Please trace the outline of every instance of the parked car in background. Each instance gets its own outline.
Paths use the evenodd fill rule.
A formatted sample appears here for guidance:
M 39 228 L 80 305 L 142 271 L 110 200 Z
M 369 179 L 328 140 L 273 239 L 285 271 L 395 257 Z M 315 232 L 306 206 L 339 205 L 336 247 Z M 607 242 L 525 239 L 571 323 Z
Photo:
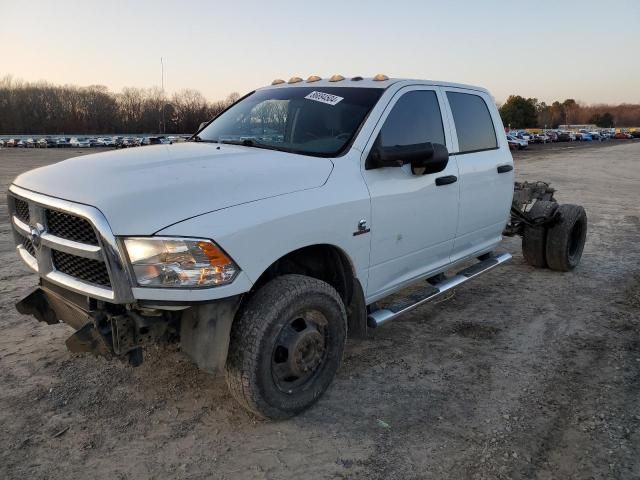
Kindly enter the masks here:
M 51 138 L 40 138 L 37 143 L 37 147 L 42 148 L 52 148 L 57 146 L 57 141 Z
M 511 135 L 507 135 L 507 139 L 509 143 L 510 148 L 515 149 L 521 150 L 527 148 L 528 146 L 528 142 L 515 136 Z
M 558 140 L 556 141 L 561 142 L 568 142 L 572 141 L 571 134 L 568 132 L 560 131 L 557 136 Z
M 4 140 L 0 140 L 0 147 L 4 147 L 5 146 L 5 142 Z
M 580 140 L 583 141 L 593 141 L 593 138 L 591 134 L 585 132 L 581 132 L 579 133 L 580 137 Z
M 69 139 L 62 137 L 56 139 L 56 146 L 59 148 L 69 147 L 70 146 Z
M 629 134 L 633 137 L 631 138 L 640 138 L 640 130 L 636 130 L 632 132 Z
M 88 139 L 84 138 L 73 137 L 69 142 L 72 147 L 81 148 L 89 148 L 92 146 L 91 145 Z
M 597 141 L 601 141 L 605 138 L 603 136 L 600 132 L 594 131 L 590 131 L 592 132 L 587 132 L 592 138 L 592 140 Z
M 168 145 L 172 142 L 165 137 L 145 137 L 142 141 L 142 145 Z
M 616 132 L 613 138 L 616 139 L 632 139 L 633 137 L 634 136 L 630 134 L 625 132 Z
M 32 138 L 28 138 L 25 142 L 26 149 L 27 148 L 35 148 L 36 146 L 36 141 Z
M 110 147 L 115 146 L 115 142 L 113 138 L 107 137 L 101 137 L 103 138 L 98 138 L 97 141 L 98 146 L 105 147 Z
M 7 140 L 5 144 L 8 147 L 16 147 L 17 145 L 18 140 L 13 138 Z
M 544 132 L 544 134 L 545 135 L 546 135 L 550 142 L 557 142 L 558 140 L 558 135 L 556 132 L 550 131 Z
M 21 148 L 25 148 L 26 146 L 26 142 L 23 140 L 17 140 L 17 143 L 15 145 L 16 147 Z
M 531 134 L 525 131 L 519 131 L 521 132 L 517 132 L 515 136 L 520 139 L 525 140 L 528 142 L 529 142 L 532 138 Z

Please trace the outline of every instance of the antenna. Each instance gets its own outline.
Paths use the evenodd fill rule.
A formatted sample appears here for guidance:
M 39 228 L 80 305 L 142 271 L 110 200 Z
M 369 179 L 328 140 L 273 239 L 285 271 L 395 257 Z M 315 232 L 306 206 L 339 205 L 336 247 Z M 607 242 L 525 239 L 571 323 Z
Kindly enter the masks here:
M 165 101 L 164 94 L 165 96 L 164 87 L 164 64 L 163 57 L 160 58 L 161 66 L 161 78 L 162 100 L 162 132 L 160 133 L 166 133 L 165 122 Z

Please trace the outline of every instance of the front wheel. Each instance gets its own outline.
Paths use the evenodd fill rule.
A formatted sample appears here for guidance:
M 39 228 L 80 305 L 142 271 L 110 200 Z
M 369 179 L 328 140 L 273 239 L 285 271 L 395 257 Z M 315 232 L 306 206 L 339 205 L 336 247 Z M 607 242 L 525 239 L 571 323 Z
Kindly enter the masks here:
M 323 281 L 300 275 L 285 275 L 273 279 L 257 291 L 242 307 L 232 326 L 229 350 L 226 366 L 226 380 L 232 394 L 241 405 L 261 417 L 274 419 L 290 417 L 303 411 L 315 403 L 332 381 L 341 362 L 346 338 L 347 315 L 342 300 L 333 287 Z

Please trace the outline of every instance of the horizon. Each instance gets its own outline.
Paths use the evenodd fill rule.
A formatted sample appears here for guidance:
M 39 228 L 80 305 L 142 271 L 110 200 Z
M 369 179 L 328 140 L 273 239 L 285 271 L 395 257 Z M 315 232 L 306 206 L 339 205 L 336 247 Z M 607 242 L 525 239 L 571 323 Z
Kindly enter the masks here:
M 242 95 L 279 78 L 316 74 L 327 77 L 333 74 L 371 76 L 383 72 L 391 77 L 437 79 L 488 87 L 497 103 L 504 103 L 511 93 L 549 103 L 571 98 L 589 105 L 640 104 L 640 64 L 633 61 L 633 46 L 638 37 L 637 26 L 640 22 L 640 2 L 622 0 L 612 9 L 603 9 L 600 2 L 537 2 L 535 7 L 517 8 L 496 1 L 477 3 L 459 1 L 446 4 L 407 1 L 390 4 L 379 1 L 346 4 L 331 0 L 311 9 L 286 1 L 211 4 L 202 0 L 183 5 L 167 0 L 138 2 L 134 9 L 121 7 L 107 8 L 95 1 L 69 0 L 62 5 L 36 0 L 30 4 L 29 21 L 24 23 L 24 10 L 16 1 L 4 6 L 0 43 L 13 46 L 3 53 L 3 77 L 11 71 L 13 78 L 33 83 L 43 81 L 57 85 L 102 85 L 116 93 L 127 87 L 146 88 L 161 87 L 161 56 L 165 67 L 164 85 L 168 96 L 187 87 L 200 91 L 209 101 L 221 100 L 234 91 Z
M 35 86 L 45 84 L 49 86 L 60 88 L 68 87 L 75 88 L 81 88 L 102 87 L 107 88 L 108 93 L 114 95 L 121 94 L 124 89 L 131 88 L 146 90 L 161 89 L 159 85 L 141 86 L 125 85 L 119 90 L 115 90 L 106 85 L 97 84 L 81 85 L 68 83 L 62 84 L 53 83 L 45 79 L 33 80 L 29 80 L 17 77 L 9 73 L 6 77 L 0 78 L 0 82 L 8 78 L 13 82 L 18 83 Z M 587 107 L 615 107 L 627 105 L 640 105 L 640 101 L 636 102 L 622 102 L 618 103 L 596 102 L 586 102 L 579 98 L 571 98 L 579 105 Z M 512 96 L 520 96 L 524 98 L 536 99 L 550 105 L 556 101 L 561 103 L 570 98 L 554 98 L 548 100 L 533 96 L 529 97 L 513 91 L 500 101 L 493 97 L 497 105 L 500 106 L 505 103 L 508 98 Z M 242 96 L 252 91 L 242 92 L 237 90 L 233 90 L 218 98 L 210 98 L 203 94 L 208 103 L 221 102 L 236 94 Z M 172 95 L 180 92 L 181 90 L 169 91 L 165 89 L 166 97 L 169 102 Z M 199 90 L 185 86 L 182 90 L 196 90 L 201 93 Z M 255 87 L 256 89 L 269 85 L 266 84 Z M 390 77 L 391 81 L 398 77 Z M 437 82 L 438 80 L 428 79 Z M 347 79 L 351 76 L 345 76 Z M 327 78 L 328 76 L 320 78 Z

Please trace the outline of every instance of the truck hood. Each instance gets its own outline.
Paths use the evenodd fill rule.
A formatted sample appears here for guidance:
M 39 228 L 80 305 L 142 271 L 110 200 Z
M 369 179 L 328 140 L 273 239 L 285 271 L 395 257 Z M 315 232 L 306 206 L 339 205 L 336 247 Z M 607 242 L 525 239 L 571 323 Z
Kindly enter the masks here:
M 96 207 L 105 215 L 115 235 L 149 235 L 173 223 L 195 216 L 240 204 L 321 186 L 325 183 L 333 168 L 333 162 L 328 159 L 234 145 L 189 142 L 175 145 L 160 145 L 80 156 L 24 173 L 14 180 L 15 185 L 39 193 Z

